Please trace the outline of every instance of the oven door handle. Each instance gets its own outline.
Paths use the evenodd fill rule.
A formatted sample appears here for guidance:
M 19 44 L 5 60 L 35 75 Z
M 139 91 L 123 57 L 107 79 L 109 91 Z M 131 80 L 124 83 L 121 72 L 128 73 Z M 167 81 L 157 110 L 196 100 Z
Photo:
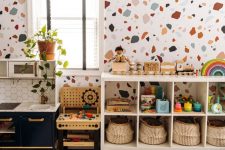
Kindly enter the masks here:
M 38 119 L 28 118 L 28 121 L 31 122 L 44 122 L 45 119 L 43 118 Z
M 0 119 L 0 122 L 12 122 L 13 118 L 3 118 L 5 119 Z

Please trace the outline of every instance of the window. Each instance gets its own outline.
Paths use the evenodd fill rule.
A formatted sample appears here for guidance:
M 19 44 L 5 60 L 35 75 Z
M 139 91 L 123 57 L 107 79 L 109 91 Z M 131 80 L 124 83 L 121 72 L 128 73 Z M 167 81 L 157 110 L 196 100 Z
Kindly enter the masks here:
M 31 31 L 35 32 L 39 29 L 45 24 L 47 24 L 53 29 L 58 29 L 59 36 L 63 41 L 64 46 L 67 51 L 67 55 L 64 59 L 68 59 L 70 64 L 68 68 L 89 69 L 95 69 L 99 68 L 99 46 L 98 42 L 99 36 L 99 0 L 62 0 L 64 1 L 56 0 L 32 0 L 32 5 L 31 3 L 32 9 L 32 25 Z

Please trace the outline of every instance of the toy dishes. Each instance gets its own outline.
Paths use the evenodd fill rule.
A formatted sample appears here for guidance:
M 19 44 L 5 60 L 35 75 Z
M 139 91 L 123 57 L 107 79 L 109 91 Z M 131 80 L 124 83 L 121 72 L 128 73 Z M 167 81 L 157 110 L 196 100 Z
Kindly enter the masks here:
M 223 113 L 222 112 L 222 105 L 220 103 L 220 98 L 219 95 L 217 98 L 217 102 L 216 103 L 212 105 L 211 109 L 212 113 L 217 114 Z

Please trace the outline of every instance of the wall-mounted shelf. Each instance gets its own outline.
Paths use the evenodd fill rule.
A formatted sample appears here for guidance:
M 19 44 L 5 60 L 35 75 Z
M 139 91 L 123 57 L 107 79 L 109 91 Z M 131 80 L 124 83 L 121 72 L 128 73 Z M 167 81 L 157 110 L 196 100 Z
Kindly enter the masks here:
M 196 150 L 207 149 L 205 150 L 219 149 L 221 150 L 225 148 L 212 146 L 208 144 L 206 139 L 207 135 L 207 123 L 209 118 L 215 118 L 225 120 L 225 113 L 217 114 L 213 114 L 210 112 L 208 112 L 208 97 L 210 93 L 210 84 L 215 83 L 225 82 L 225 78 L 223 77 L 186 76 L 181 76 L 155 75 L 113 75 L 109 73 L 103 73 L 101 77 L 102 96 L 101 109 L 102 114 L 101 131 L 101 147 L 108 150 L 115 149 L 122 149 L 126 150 L 131 149 L 141 150 L 158 149 L 168 149 L 175 150 L 195 148 Z M 142 94 L 142 90 L 143 82 L 146 83 L 153 82 L 157 82 L 164 87 L 164 91 L 166 95 L 170 102 L 170 113 L 143 113 L 140 109 L 140 95 Z M 184 146 L 176 144 L 173 140 L 173 123 L 177 117 L 185 117 L 190 116 L 200 119 L 201 137 L 201 143 L 196 146 Z M 167 142 L 163 144 L 159 145 L 149 145 L 139 142 L 139 130 L 140 118 L 143 117 L 162 117 L 167 119 L 167 129 L 168 133 Z M 117 116 L 128 116 L 128 118 L 132 118 L 135 132 L 135 136 L 134 141 L 128 144 L 120 145 L 112 144 L 107 141 L 105 134 L 106 126 L 108 123 L 108 118 Z M 110 113 L 106 111 L 106 99 L 113 97 L 120 97 L 118 90 L 123 90 L 128 92 L 129 96 L 135 97 L 134 101 L 135 105 L 137 111 L 133 113 L 119 112 L 110 112 Z M 202 112 L 174 112 L 174 106 L 175 98 L 177 94 L 188 95 L 192 95 L 195 100 L 199 101 L 202 105 Z M 183 86 L 188 90 L 183 90 Z M 181 87 L 181 89 L 177 90 L 177 87 Z M 136 92 L 132 93 L 134 88 Z

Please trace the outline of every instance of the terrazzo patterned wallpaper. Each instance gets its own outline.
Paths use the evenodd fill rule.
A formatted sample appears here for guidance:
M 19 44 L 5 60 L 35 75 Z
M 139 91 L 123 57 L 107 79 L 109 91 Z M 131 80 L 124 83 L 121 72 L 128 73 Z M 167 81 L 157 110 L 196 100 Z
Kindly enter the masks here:
M 213 58 L 225 58 L 224 48 L 225 34 L 225 0 L 169 0 L 165 1 L 161 0 L 105 0 L 105 61 L 104 59 L 105 67 L 105 71 L 110 71 L 111 66 L 108 60 L 113 57 L 115 47 L 122 45 L 121 46 L 126 50 L 125 55 L 129 57 L 132 61 L 174 61 L 183 59 L 185 61 L 190 64 L 194 64 L 197 69 L 201 68 L 202 63 Z
M 0 0 L 0 59 L 9 58 L 23 58 L 24 56 L 22 49 L 24 45 L 23 46 L 23 41 L 25 41 L 27 37 L 27 28 L 26 21 L 27 23 L 26 12 L 26 0 Z

